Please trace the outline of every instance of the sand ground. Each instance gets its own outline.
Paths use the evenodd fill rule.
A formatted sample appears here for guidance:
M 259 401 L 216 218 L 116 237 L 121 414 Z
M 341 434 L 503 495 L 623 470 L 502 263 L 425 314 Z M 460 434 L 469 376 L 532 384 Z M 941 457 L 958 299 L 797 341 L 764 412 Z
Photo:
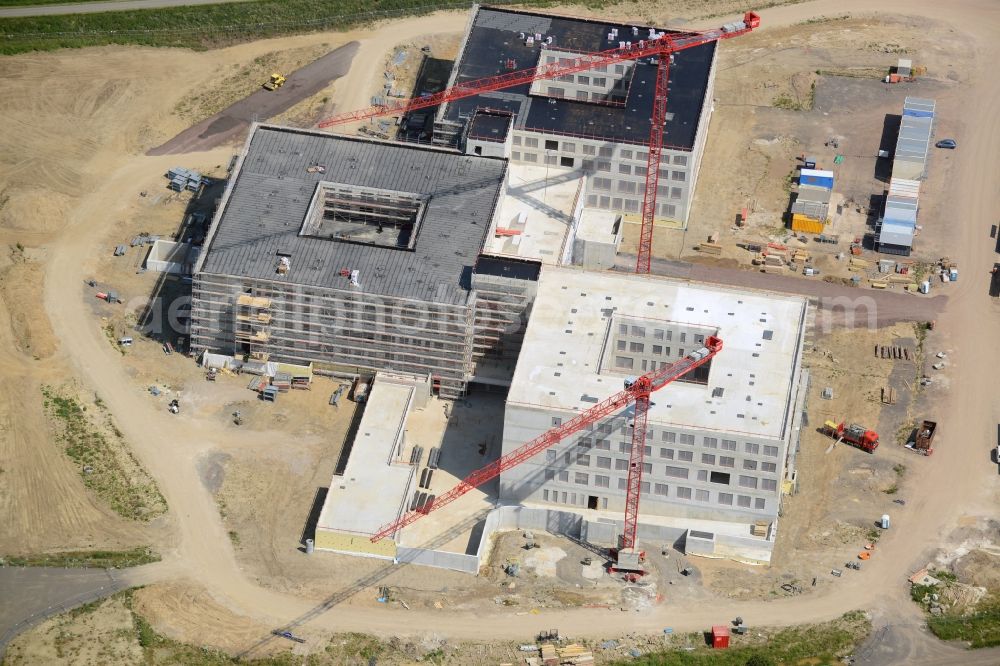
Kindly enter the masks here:
M 273 441 L 286 435 L 285 424 L 259 417 L 253 428 L 235 428 L 226 417 L 242 387 L 218 387 L 231 399 L 219 406 L 189 362 L 176 355 L 164 361 L 157 342 L 144 341 L 124 357 L 109 344 L 101 318 L 120 314 L 94 301 L 82 281 L 95 275 L 138 300 L 124 308 L 140 310 L 150 287 L 127 260 L 116 265 L 107 259 L 110 249 L 141 223 L 169 225 L 189 206 L 185 199 L 140 197 L 140 192 L 162 192 L 164 171 L 180 157 L 146 157 L 143 152 L 175 135 L 193 121 L 174 112 L 182 101 L 232 77 L 232 67 L 273 51 L 360 42 L 349 74 L 303 103 L 299 111 L 311 116 L 363 106 L 377 89 L 385 57 L 396 44 L 418 42 L 423 35 L 455 34 L 466 24 L 464 14 L 438 15 L 398 22 L 371 31 L 269 40 L 206 53 L 117 47 L 17 56 L 0 111 L 10 127 L 0 140 L 0 241 L 11 248 L 3 259 L 0 366 L 8 380 L 0 392 L 0 420 L 6 431 L 0 501 L 17 511 L 3 511 L 2 547 L 12 553 L 67 548 L 151 544 L 166 555 L 157 592 L 146 599 L 150 612 L 179 635 L 209 642 L 231 630 L 244 650 L 265 637 L 267 628 L 295 621 L 318 636 L 335 628 L 418 635 L 524 637 L 543 622 L 580 635 L 588 630 L 658 632 L 664 625 L 698 629 L 716 620 L 720 612 L 776 624 L 829 619 L 858 606 L 910 612 L 903 579 L 959 522 L 993 514 L 997 469 L 988 461 L 1000 415 L 991 400 L 996 350 L 977 341 L 996 338 L 999 326 L 981 275 L 993 264 L 992 249 L 978 240 L 998 202 L 986 168 L 1000 141 L 1000 128 L 990 110 L 1000 103 L 1000 86 L 988 67 L 996 58 L 996 17 L 981 0 L 950 4 L 890 1 L 883 10 L 921 17 L 884 24 L 854 18 L 849 30 L 878 34 L 899 27 L 901 45 L 928 26 L 956 31 L 940 48 L 953 48 L 959 81 L 936 80 L 943 70 L 931 67 L 942 108 L 951 118 L 964 108 L 964 122 L 951 125 L 963 148 L 933 162 L 929 209 L 940 211 L 938 231 L 928 228 L 929 247 L 945 237 L 970 278 L 952 286 L 945 312 L 929 342 L 952 353 L 931 404 L 948 418 L 946 443 L 932 458 L 912 460 L 889 440 L 871 464 L 844 446 L 827 454 L 817 434 L 803 440 L 803 496 L 826 504 L 790 498 L 789 514 L 811 522 L 800 538 L 816 542 L 811 568 L 791 571 L 797 581 L 850 550 L 868 515 L 882 512 L 897 461 L 907 464 L 901 488 L 923 490 L 895 512 L 895 526 L 879 543 L 879 555 L 861 571 L 808 594 L 762 602 L 756 592 L 773 588 L 775 581 L 704 566 L 711 590 L 749 589 L 719 603 L 680 599 L 628 617 L 602 609 L 546 609 L 540 618 L 497 605 L 474 618 L 443 603 L 420 614 L 378 607 L 361 590 L 377 565 L 357 567 L 349 583 L 325 596 L 267 584 L 269 549 L 294 547 L 287 540 L 235 545 L 200 468 L 233 451 L 272 463 L 279 473 L 260 490 L 277 494 L 283 477 L 307 487 L 322 474 L 303 471 L 311 458 L 274 457 Z M 166 497 L 171 511 L 159 525 L 135 525 L 116 518 L 94 500 L 46 436 L 38 386 L 69 374 L 100 393 Z M 756 47 L 761 58 L 719 76 L 720 109 L 704 173 L 737 161 L 717 143 L 737 136 L 746 150 L 748 117 L 724 117 L 725 103 L 743 103 L 736 92 L 773 53 L 771 41 L 803 39 L 791 26 L 819 15 L 867 11 L 864 2 L 811 2 L 770 9 Z M 869 393 L 894 370 L 868 359 L 869 344 L 905 334 L 897 330 L 819 343 L 840 362 L 815 353 L 814 366 L 843 396 L 828 409 L 851 420 L 881 421 Z M 145 390 L 151 378 L 204 400 L 175 418 Z M 743 183 L 701 214 L 703 219 L 727 219 L 750 192 Z M 225 166 L 234 147 L 184 156 L 184 164 L 209 170 Z M 302 451 L 315 457 L 329 423 L 321 420 L 296 435 Z M 840 54 L 868 41 L 849 41 L 834 29 L 806 24 L 801 31 L 832 39 Z M 758 149 L 785 163 L 797 152 L 783 138 Z M 214 615 L 214 632 L 198 631 L 201 615 Z M 774 166 L 761 187 L 770 188 L 784 169 Z M 263 523 L 274 525 L 285 515 L 272 506 Z M 777 113 L 754 132 L 786 123 Z M 792 71 L 782 69 L 772 77 L 783 87 Z M 797 43 L 792 48 L 822 50 L 826 46 Z M 658 242 L 658 254 L 670 257 L 673 249 Z M 860 169 L 855 186 L 861 192 L 866 182 Z M 835 488 L 846 468 L 850 482 Z M 776 198 L 756 190 L 760 202 Z M 931 50 L 920 57 L 944 57 Z

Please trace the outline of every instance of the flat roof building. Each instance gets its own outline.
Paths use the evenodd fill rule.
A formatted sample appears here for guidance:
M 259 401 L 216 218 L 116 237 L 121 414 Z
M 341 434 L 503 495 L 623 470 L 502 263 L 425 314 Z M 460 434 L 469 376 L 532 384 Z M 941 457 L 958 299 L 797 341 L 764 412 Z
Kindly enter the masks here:
M 407 444 L 405 436 L 407 419 L 412 409 L 423 406 L 427 402 L 428 387 L 407 378 L 378 374 L 373 381 L 343 474 L 335 474 L 331 482 L 316 526 L 315 545 L 320 549 L 362 555 L 389 557 L 395 556 L 395 545 L 391 539 L 372 544 L 370 537 L 382 526 L 395 520 L 406 507 L 416 468 L 401 458 Z
M 192 350 L 241 355 L 259 361 L 314 362 L 317 367 L 365 374 L 384 369 L 434 377 L 435 391 L 446 397 L 462 396 L 480 358 L 515 353 L 515 346 L 499 352 L 500 340 L 529 302 L 534 280 L 519 275 L 537 273 L 537 261 L 480 257 L 506 187 L 507 160 L 436 149 L 261 124 L 253 129 L 232 175 L 194 271 L 191 340 Z M 512 262 L 518 264 L 517 277 L 507 278 Z
M 707 336 L 721 336 L 725 349 L 706 366 L 654 394 L 648 417 L 640 524 L 668 526 L 752 540 L 729 553 L 716 541 L 717 552 L 766 561 L 774 544 L 765 537 L 753 542 L 752 529 L 760 520 L 770 527 L 777 519 L 786 457 L 797 430 L 801 358 L 807 303 L 804 298 L 736 290 L 649 277 L 544 267 L 507 402 L 503 441 L 504 454 L 621 390 L 625 379 L 670 364 L 702 346 Z M 501 501 L 583 512 L 597 523 L 614 526 L 622 520 L 631 436 L 627 409 L 501 475 Z
M 513 163 L 554 166 L 573 170 L 586 179 L 585 204 L 590 207 L 639 215 L 643 198 L 657 59 L 649 57 L 612 64 L 550 80 L 541 80 L 450 102 L 438 109 L 432 140 L 439 145 L 459 146 L 468 153 L 508 156 Z M 660 31 L 654 28 L 500 8 L 475 6 L 448 86 L 561 61 L 575 56 L 614 49 L 629 42 L 637 43 Z M 686 225 L 706 138 L 712 106 L 716 44 L 710 43 L 677 52 L 670 60 L 667 113 L 656 215 Z

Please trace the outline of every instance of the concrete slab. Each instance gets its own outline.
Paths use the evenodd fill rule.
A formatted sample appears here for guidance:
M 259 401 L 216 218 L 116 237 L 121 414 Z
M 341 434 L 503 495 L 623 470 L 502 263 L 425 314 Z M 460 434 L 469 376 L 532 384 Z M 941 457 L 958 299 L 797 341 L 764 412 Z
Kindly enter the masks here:
M 425 409 L 412 412 L 407 427 L 407 440 L 428 450 L 439 445 L 441 449 L 440 467 L 433 474 L 430 492 L 439 496 L 451 489 L 466 475 L 496 459 L 500 454 L 503 421 L 504 399 L 501 394 L 472 394 L 465 400 L 454 402 L 433 399 Z M 460 553 L 474 553 L 480 543 L 475 525 L 469 523 L 469 518 L 495 505 L 499 483 L 495 480 L 469 492 L 451 504 L 420 519 L 403 530 L 399 538 L 400 546 L 425 547 L 432 542 L 435 550 Z
M 781 439 L 793 393 L 792 378 L 806 302 L 804 298 L 738 290 L 642 276 L 590 272 L 546 265 L 542 272 L 539 288 L 507 403 L 558 410 L 582 411 L 622 389 L 625 376 L 642 372 L 638 367 L 629 372 L 609 370 L 608 355 L 616 353 L 609 348 L 618 318 L 648 322 L 650 330 L 657 324 L 707 327 L 724 340 L 724 349 L 713 362 L 707 385 L 676 382 L 650 405 L 650 422 Z M 655 342 L 652 329 L 646 344 L 672 344 Z M 696 345 L 688 343 L 685 352 L 694 351 Z
M 414 397 L 415 387 L 381 382 L 376 378 L 371 389 L 343 476 L 333 478 L 317 524 L 317 532 L 325 530 L 366 535 L 376 532 L 379 527 L 396 519 L 406 499 L 408 485 L 413 469 L 410 465 L 400 461 L 407 419 Z
M 582 184 L 582 174 L 578 171 L 556 167 L 534 166 L 509 163 L 506 195 L 501 202 L 483 250 L 488 253 L 535 259 L 547 264 L 559 264 L 573 216 L 575 203 Z M 497 227 L 520 233 L 510 236 L 496 236 Z

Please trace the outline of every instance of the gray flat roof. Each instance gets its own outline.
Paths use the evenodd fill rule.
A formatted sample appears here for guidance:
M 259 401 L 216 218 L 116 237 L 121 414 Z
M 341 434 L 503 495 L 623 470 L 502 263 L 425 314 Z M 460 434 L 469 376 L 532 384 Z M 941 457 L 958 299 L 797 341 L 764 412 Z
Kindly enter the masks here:
M 470 270 L 482 248 L 505 177 L 506 160 L 462 154 L 454 151 L 406 145 L 261 124 L 251 133 L 242 159 L 232 177 L 221 211 L 217 213 L 199 271 L 354 290 L 358 292 L 462 305 L 468 298 Z M 323 182 L 416 193 L 426 197 L 426 209 L 412 250 L 301 236 L 300 231 L 317 186 Z M 276 272 L 279 253 L 289 255 L 291 268 L 284 276 Z M 351 287 L 349 280 L 339 274 L 343 270 L 358 270 L 360 287 Z M 326 171 L 306 171 L 321 164 Z
M 609 20 L 587 19 L 494 7 L 477 7 L 474 12 L 464 47 L 457 59 L 453 73 L 453 85 L 509 72 L 505 64 L 512 60 L 519 70 L 538 66 L 543 43 L 526 44 L 525 36 L 538 34 L 554 40 L 547 48 L 579 53 L 595 53 L 618 47 L 619 41 L 638 41 L 647 37 L 651 28 Z M 471 116 L 479 107 L 515 113 L 515 128 L 545 133 L 573 135 L 641 145 L 648 143 L 657 67 L 644 57 L 637 63 L 624 105 L 584 102 L 569 98 L 558 99 L 531 94 L 529 83 L 448 103 L 443 117 L 453 120 Z M 693 147 L 710 78 L 716 43 L 711 42 L 676 53 L 669 70 L 668 120 L 665 125 L 664 145 L 689 151 Z M 609 32 L 619 30 L 619 37 L 608 39 Z

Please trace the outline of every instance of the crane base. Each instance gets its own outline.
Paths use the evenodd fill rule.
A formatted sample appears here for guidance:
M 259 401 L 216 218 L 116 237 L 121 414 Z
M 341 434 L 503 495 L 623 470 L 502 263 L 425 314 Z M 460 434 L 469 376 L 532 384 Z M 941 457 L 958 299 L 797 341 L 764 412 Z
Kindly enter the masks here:
M 643 565 L 644 555 L 641 551 L 634 549 L 622 549 L 617 552 L 615 564 L 611 567 L 613 571 L 645 573 L 645 569 Z

